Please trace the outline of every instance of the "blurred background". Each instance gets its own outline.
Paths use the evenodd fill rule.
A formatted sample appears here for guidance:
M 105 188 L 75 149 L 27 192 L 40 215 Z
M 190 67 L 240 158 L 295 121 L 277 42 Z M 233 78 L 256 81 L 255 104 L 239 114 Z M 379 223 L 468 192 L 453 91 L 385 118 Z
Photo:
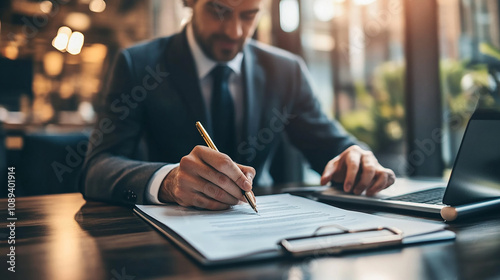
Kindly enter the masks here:
M 325 113 L 341 122 L 348 131 L 369 145 L 383 164 L 395 170 L 398 175 L 443 175 L 451 168 L 469 117 L 478 105 L 487 106 L 499 103 L 500 31 L 499 0 L 302 0 L 270 0 L 259 24 L 255 39 L 290 51 L 303 57 L 309 68 L 317 96 Z M 18 195 L 28 195 L 76 191 L 75 185 L 86 147 L 85 143 L 102 103 L 102 88 L 118 50 L 145 40 L 170 35 L 181 30 L 190 17 L 190 10 L 184 7 L 181 0 L 49 0 L 1 0 L 0 5 L 0 114 L 2 145 L 0 152 L 1 168 L 16 166 L 18 173 Z M 417 74 L 428 71 L 439 73 L 436 82 L 422 80 L 417 83 L 432 83 L 438 96 L 418 108 L 404 101 L 419 97 L 419 92 L 407 88 Z M 318 182 L 318 176 L 301 163 L 299 154 L 286 150 L 280 165 L 294 165 L 296 170 L 282 181 Z M 420 122 L 435 127 L 443 136 L 441 140 L 432 142 L 417 133 Z M 421 49 L 411 48 L 415 31 L 435 40 Z M 437 61 L 419 64 L 409 59 L 423 53 L 436 53 Z M 443 117 L 411 121 L 415 116 L 406 114 L 415 110 Z M 430 169 L 418 172 L 422 165 L 416 156 L 421 154 L 433 159 Z M 415 25 L 412 16 L 432 24 Z M 416 2 L 425 3 L 418 11 L 412 9 Z

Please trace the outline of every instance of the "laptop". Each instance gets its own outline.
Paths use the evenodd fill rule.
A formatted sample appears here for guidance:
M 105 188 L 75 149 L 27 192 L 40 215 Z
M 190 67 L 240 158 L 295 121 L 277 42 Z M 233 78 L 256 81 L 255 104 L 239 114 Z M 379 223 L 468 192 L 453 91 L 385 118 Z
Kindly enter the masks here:
M 434 179 L 418 179 L 398 178 L 394 185 L 372 197 L 344 193 L 341 187 L 331 187 L 318 193 L 317 197 L 323 200 L 333 202 L 351 203 L 389 208 L 410 210 L 414 211 L 439 214 L 442 208 L 448 206 L 455 207 L 465 205 L 479 207 L 485 201 L 497 201 L 500 206 L 500 110 L 476 110 L 469 121 L 448 182 Z

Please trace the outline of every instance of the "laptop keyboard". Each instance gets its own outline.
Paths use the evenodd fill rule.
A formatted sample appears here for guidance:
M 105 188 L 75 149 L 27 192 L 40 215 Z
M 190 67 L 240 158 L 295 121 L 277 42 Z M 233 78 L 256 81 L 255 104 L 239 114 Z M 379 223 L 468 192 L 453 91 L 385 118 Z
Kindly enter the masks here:
M 445 188 L 436 188 L 412 193 L 394 197 L 388 198 L 385 200 L 390 200 L 410 202 L 419 203 L 442 205 L 442 199 L 445 192 Z

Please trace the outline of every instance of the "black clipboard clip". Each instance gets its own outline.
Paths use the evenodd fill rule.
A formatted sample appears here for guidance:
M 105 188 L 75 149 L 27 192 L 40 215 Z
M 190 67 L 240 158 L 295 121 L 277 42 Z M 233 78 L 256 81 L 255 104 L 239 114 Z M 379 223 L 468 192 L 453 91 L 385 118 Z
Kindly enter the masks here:
M 357 230 L 351 230 L 338 225 L 328 225 L 317 228 L 311 236 L 307 236 L 283 239 L 279 243 L 282 249 L 289 255 L 297 257 L 320 254 L 340 254 L 346 252 L 365 250 L 397 245 L 401 245 L 403 238 L 403 232 L 397 228 L 384 226 Z M 327 228 L 337 228 L 339 232 L 323 234 L 317 234 L 322 230 Z

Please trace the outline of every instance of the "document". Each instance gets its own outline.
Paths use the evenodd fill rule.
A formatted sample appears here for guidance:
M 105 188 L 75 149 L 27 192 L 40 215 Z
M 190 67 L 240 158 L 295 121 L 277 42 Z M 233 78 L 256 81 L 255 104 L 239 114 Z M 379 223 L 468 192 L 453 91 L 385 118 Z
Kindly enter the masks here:
M 404 238 L 438 231 L 444 229 L 443 223 L 396 219 L 383 217 L 345 210 L 304 198 L 286 194 L 258 196 L 259 214 L 255 213 L 251 207 L 246 204 L 236 205 L 227 210 L 221 211 L 200 210 L 178 206 L 165 206 L 137 205 L 138 213 L 147 219 L 153 219 L 173 231 L 205 258 L 214 262 L 230 259 L 244 258 L 256 254 L 275 252 L 279 250 L 278 242 L 283 239 L 311 235 L 320 227 L 332 225 L 336 225 L 355 230 L 382 226 L 389 227 L 394 227 L 402 230 Z

